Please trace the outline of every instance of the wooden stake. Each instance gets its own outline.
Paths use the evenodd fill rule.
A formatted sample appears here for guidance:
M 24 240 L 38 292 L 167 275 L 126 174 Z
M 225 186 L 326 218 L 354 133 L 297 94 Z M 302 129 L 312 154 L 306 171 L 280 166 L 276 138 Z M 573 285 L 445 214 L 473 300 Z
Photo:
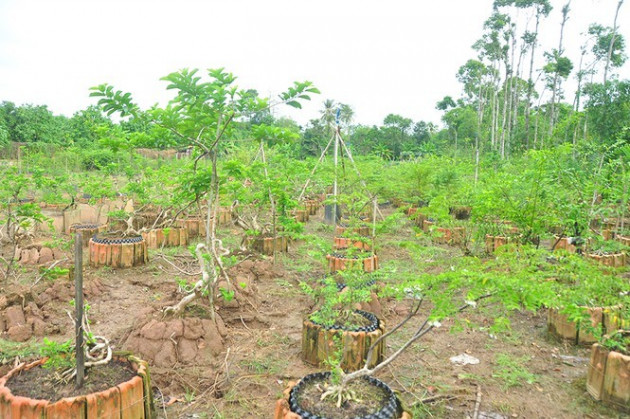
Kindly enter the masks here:
M 77 389 L 83 387 L 84 375 L 84 365 L 85 363 L 83 345 L 83 311 L 84 309 L 82 284 L 83 286 L 82 267 L 83 258 L 82 251 L 82 232 L 77 232 L 75 236 L 75 267 L 74 271 L 75 289 L 75 342 L 76 364 L 76 380 L 75 384 Z

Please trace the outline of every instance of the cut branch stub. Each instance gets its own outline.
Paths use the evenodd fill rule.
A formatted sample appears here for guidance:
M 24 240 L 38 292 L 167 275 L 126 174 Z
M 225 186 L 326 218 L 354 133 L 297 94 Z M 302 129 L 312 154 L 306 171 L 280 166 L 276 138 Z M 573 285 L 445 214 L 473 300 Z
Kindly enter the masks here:
M 143 265 L 147 262 L 149 258 L 147 244 L 141 236 L 122 238 L 108 238 L 97 235 L 89 240 L 89 262 L 91 267 L 110 266 L 114 268 L 125 268 Z
M 99 233 L 105 232 L 107 229 L 107 225 L 103 224 L 104 225 L 90 224 L 75 224 L 70 227 L 70 234 L 74 236 L 74 234 L 79 230 L 82 234 L 82 238 L 83 246 L 87 247 L 91 238 L 95 235 Z
M 376 320 L 374 326 L 365 330 L 349 331 L 337 329 L 328 329 L 307 319 L 303 321 L 302 342 L 302 357 L 305 362 L 319 366 L 337 351 L 334 336 L 340 337 L 343 350 L 343 355 L 341 361 L 341 367 L 346 371 L 355 371 L 364 367 L 370 346 L 384 333 L 385 327 L 384 322 L 372 314 L 367 312 L 357 311 L 368 315 Z M 374 367 L 384 359 L 385 351 L 385 339 L 383 339 L 373 351 L 370 367 Z
M 163 246 L 168 247 L 186 246 L 188 243 L 188 229 L 181 227 L 170 227 L 172 228 L 164 229 L 154 229 L 146 232 L 142 232 L 142 237 L 146 242 L 149 249 L 157 249 Z M 166 230 L 167 234 L 165 234 L 165 230 Z

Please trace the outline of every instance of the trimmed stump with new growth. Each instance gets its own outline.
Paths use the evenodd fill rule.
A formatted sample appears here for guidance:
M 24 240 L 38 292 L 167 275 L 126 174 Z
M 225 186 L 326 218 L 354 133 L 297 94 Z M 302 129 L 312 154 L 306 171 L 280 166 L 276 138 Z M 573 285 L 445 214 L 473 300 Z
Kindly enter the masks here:
M 358 419 L 412 419 L 412 414 L 406 410 L 392 389 L 385 383 L 375 378 L 368 376 L 357 379 L 348 383 L 348 388 L 352 390 L 357 394 L 362 395 L 365 400 L 349 400 L 342 404 L 340 408 L 336 407 L 334 398 L 322 402 L 321 398 L 323 384 L 330 382 L 330 372 L 321 372 L 307 375 L 297 383 L 289 383 L 288 387 L 283 393 L 283 398 L 277 400 L 273 419 L 292 419 L 323 418 L 334 419 L 351 417 Z
M 362 368 L 366 362 L 368 350 L 373 343 L 384 334 L 385 330 L 384 322 L 371 313 L 356 309 L 355 313 L 362 317 L 367 325 L 349 329 L 345 329 L 338 325 L 329 327 L 313 322 L 307 318 L 303 321 L 302 340 L 302 357 L 305 362 L 313 365 L 320 366 L 338 350 L 335 343 L 335 338 L 339 338 L 343 349 L 343 353 L 340 366 L 346 371 L 353 371 Z M 385 349 L 385 339 L 383 339 L 373 351 L 370 367 L 374 367 L 384 359 Z
M 260 237 L 248 237 L 247 240 L 248 245 L 252 250 L 256 251 L 265 255 L 272 255 L 276 252 L 288 252 L 288 237 L 284 236 L 268 237 Z
M 600 264 L 605 266 L 616 267 L 622 267 L 626 265 L 627 261 L 627 256 L 623 251 L 618 253 L 606 254 L 589 253 L 585 253 L 584 256 L 587 259 L 593 260 Z
M 162 247 L 171 247 L 186 246 L 188 243 L 188 230 L 183 227 L 173 227 L 169 228 L 165 228 L 155 229 L 141 233 L 149 249 L 158 249 Z
M 458 245 L 464 243 L 465 235 L 465 231 L 464 227 L 453 227 L 447 228 L 437 227 L 435 230 L 436 234 L 433 238 L 434 243 L 441 244 Z
M 12 370 L 0 379 L 0 418 L 33 419 L 78 418 L 106 418 L 135 419 L 154 418 L 155 414 L 150 377 L 147 362 L 131 357 L 115 357 L 111 363 L 103 366 L 96 366 L 91 368 L 117 368 L 120 363 L 122 368 L 129 368 L 128 375 L 133 375 L 130 379 L 102 391 L 54 400 L 46 400 L 36 393 L 41 386 L 32 384 L 41 384 L 41 374 L 52 370 L 41 367 L 47 359 L 43 359 L 27 364 L 22 364 Z M 20 382 L 22 390 L 17 391 Z M 33 375 L 29 380 L 28 375 Z M 25 390 L 28 394 L 21 392 Z
M 357 266 L 365 272 L 372 272 L 378 269 L 378 256 L 374 254 L 367 254 L 363 253 L 350 256 L 346 255 L 344 251 L 335 252 L 326 256 L 328 263 L 329 272 L 333 273 L 339 271 L 351 269 L 355 266 Z
M 107 225 L 87 224 L 75 224 L 70 227 L 70 233 L 73 237 L 76 232 L 81 232 L 83 245 L 85 247 L 87 247 L 91 238 L 96 234 L 105 232 L 107 229 Z
M 113 268 L 126 268 L 144 265 L 149 259 L 148 249 L 146 242 L 141 236 L 129 237 L 123 237 L 109 236 L 105 235 L 97 235 L 90 239 L 89 244 L 89 263 L 91 267 L 109 266 Z
M 570 343 L 578 345 L 591 344 L 598 340 L 589 330 L 589 326 L 583 327 L 580 322 L 574 322 L 569 320 L 567 315 L 560 313 L 558 309 L 550 308 L 548 312 L 547 324 L 549 333 L 554 336 L 560 339 L 569 341 Z M 582 309 L 587 311 L 590 319 L 590 327 L 599 329 L 603 335 L 617 330 L 622 326 L 621 307 L 582 307 Z
M 618 336 L 621 340 L 625 339 L 626 344 L 624 352 L 609 349 L 599 343 L 595 343 L 592 347 L 586 385 L 588 393 L 595 399 L 613 407 L 626 413 L 630 412 L 630 348 L 627 343 L 630 336 L 630 331 L 619 331 L 613 335 Z

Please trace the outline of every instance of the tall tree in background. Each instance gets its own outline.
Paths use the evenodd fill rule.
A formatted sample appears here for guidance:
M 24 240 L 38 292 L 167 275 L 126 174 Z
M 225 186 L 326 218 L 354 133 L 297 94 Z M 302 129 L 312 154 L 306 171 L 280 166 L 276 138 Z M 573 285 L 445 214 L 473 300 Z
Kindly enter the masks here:
M 611 37 L 608 50 L 604 72 L 604 76 L 603 80 L 604 84 L 606 83 L 610 64 L 613 57 L 613 52 L 615 48 L 615 43 L 617 36 L 617 20 L 620 8 L 623 4 L 624 0 L 619 0 L 616 10 L 614 20 Z
M 548 138 L 551 139 L 553 132 L 556 117 L 555 113 L 556 109 L 556 101 L 559 95 L 560 89 L 560 82 L 561 78 L 567 78 L 571 71 L 573 66 L 572 62 L 567 58 L 563 56 L 564 52 L 563 40 L 564 38 L 564 30 L 570 9 L 571 0 L 562 8 L 562 18 L 560 30 L 560 35 L 558 48 L 550 53 L 545 53 L 548 62 L 544 70 L 547 74 L 551 76 L 551 86 L 552 97 L 549 106 L 549 123 Z M 541 142 L 541 149 L 544 145 L 543 140 Z

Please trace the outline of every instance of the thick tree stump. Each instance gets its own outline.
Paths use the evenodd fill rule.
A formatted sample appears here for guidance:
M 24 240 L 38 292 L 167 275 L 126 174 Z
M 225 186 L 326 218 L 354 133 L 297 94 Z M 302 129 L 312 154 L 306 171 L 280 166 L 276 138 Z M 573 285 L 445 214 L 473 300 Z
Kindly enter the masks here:
M 384 321 L 379 321 L 375 331 L 356 331 L 334 330 L 328 329 L 307 319 L 303 321 L 302 344 L 302 357 L 304 361 L 313 365 L 320 366 L 337 350 L 334 340 L 335 335 L 340 338 L 343 349 L 341 367 L 346 371 L 353 371 L 362 368 L 367 358 L 367 353 L 370 347 L 385 331 Z M 370 368 L 376 365 L 384 360 L 385 348 L 385 339 L 378 344 L 373 353 Z
M 549 333 L 561 339 L 567 340 L 576 345 L 591 344 L 597 341 L 597 338 L 584 327 L 580 327 L 580 323 L 569 321 L 566 315 L 559 313 L 558 309 L 551 308 L 548 311 L 548 318 L 547 323 Z M 622 326 L 621 307 L 583 307 L 587 311 L 590 317 L 591 326 L 595 328 L 599 328 L 603 334 L 618 330 Z
M 143 265 L 149 260 L 147 245 L 143 238 L 139 236 L 127 238 L 105 238 L 97 236 L 90 239 L 89 244 L 89 262 L 91 267 L 110 266 L 114 268 L 126 268 Z
M 82 233 L 83 246 L 87 247 L 91 238 L 95 235 L 103 232 L 107 230 L 107 225 L 103 224 L 104 225 L 90 224 L 75 224 L 70 227 L 70 234 L 74 236 L 74 234 L 78 231 Z
M 188 229 L 181 227 L 173 227 L 166 229 L 154 229 L 147 232 L 143 232 L 142 236 L 146 243 L 148 248 L 153 249 L 157 249 L 163 246 L 168 247 L 186 246 L 188 243 Z

